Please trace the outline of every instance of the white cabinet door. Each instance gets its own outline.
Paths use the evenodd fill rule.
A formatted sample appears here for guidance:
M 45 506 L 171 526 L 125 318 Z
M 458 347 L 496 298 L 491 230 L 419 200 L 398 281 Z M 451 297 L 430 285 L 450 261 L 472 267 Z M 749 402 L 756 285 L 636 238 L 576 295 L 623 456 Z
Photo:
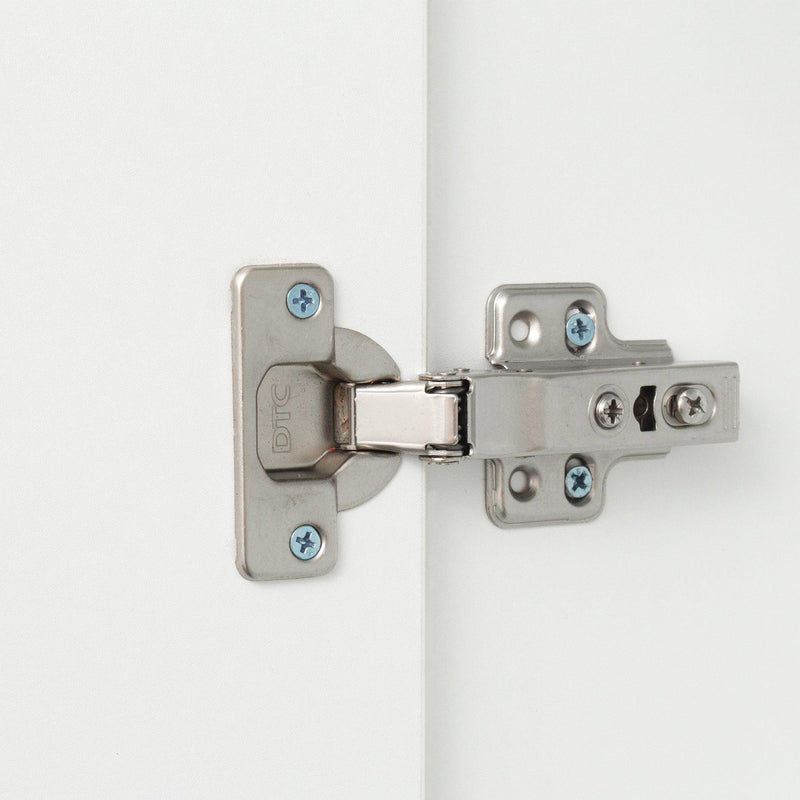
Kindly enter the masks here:
M 407 2 L 3 3 L 0 26 L 0 308 L 3 438 L 0 557 L 0 796 L 12 798 L 415 798 L 422 787 L 422 470 L 408 463 L 378 499 L 341 516 L 339 566 L 322 579 L 258 584 L 244 581 L 234 568 L 233 483 L 229 280 L 240 265 L 315 260 L 335 273 L 338 323 L 374 337 L 411 376 L 423 362 L 425 66 L 425 8 L 422 0 Z
M 484 303 L 492 287 L 505 282 L 593 281 L 607 291 L 612 329 L 623 338 L 668 338 L 678 360 L 735 359 L 741 364 L 741 436 L 738 444 L 675 449 L 665 460 L 621 463 L 609 475 L 606 509 L 597 521 L 583 525 L 497 531 L 483 515 L 482 464 L 428 470 L 427 623 L 428 796 L 433 800 L 504 798 L 787 798 L 800 796 L 800 644 L 800 540 L 797 523 L 798 427 L 794 404 L 800 385 L 796 364 L 800 180 L 798 91 L 800 10 L 795 3 L 432 3 L 429 44 L 429 369 L 476 365 L 482 359 Z

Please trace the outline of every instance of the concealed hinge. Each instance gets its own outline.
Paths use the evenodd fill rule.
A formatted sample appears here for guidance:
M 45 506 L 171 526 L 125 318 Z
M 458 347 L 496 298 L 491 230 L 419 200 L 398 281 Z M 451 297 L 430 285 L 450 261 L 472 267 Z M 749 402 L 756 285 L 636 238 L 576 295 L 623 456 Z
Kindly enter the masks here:
M 487 514 L 498 527 L 514 527 L 590 520 L 602 510 L 606 473 L 623 458 L 663 456 L 675 445 L 736 441 L 738 433 L 738 365 L 728 362 L 675 364 L 666 341 L 620 341 L 608 330 L 604 294 L 592 284 L 541 284 L 500 286 L 487 303 L 486 356 L 492 368 L 421 375 L 417 381 L 400 381 L 397 365 L 376 342 L 354 331 L 333 327 L 333 282 L 328 272 L 317 265 L 279 265 L 241 269 L 233 280 L 233 328 L 237 565 L 243 576 L 257 580 L 314 576 L 331 570 L 337 555 L 336 514 L 366 501 L 385 486 L 397 470 L 401 453 L 412 453 L 429 462 L 447 463 L 475 457 L 485 461 Z

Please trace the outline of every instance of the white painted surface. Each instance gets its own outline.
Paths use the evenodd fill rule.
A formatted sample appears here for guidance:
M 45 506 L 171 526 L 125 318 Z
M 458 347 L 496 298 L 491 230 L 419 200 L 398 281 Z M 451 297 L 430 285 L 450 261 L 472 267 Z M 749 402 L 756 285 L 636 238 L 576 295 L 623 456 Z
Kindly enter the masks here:
M 484 517 L 480 464 L 428 471 L 428 795 L 431 800 L 504 798 L 787 798 L 800 796 L 800 581 L 800 545 L 796 505 L 798 426 L 793 404 L 800 390 L 793 321 L 774 330 L 774 315 L 793 310 L 800 285 L 798 99 L 800 8 L 790 3 L 645 4 L 560 2 L 458 3 L 433 1 L 430 12 L 429 367 L 471 366 L 482 361 L 484 300 L 502 282 L 595 281 L 608 294 L 612 329 L 622 338 L 667 337 L 678 359 L 738 359 L 742 375 L 742 432 L 737 445 L 676 450 L 665 460 L 621 464 L 609 478 L 606 510 L 597 522 L 582 526 L 499 532 Z
M 3 3 L 0 27 L 0 349 L 3 458 L 0 462 L 0 796 L 12 798 L 417 798 L 422 780 L 422 473 L 409 463 L 378 499 L 341 517 L 341 560 L 332 574 L 312 581 L 254 584 L 241 579 L 234 569 L 230 349 L 228 281 L 242 264 L 315 259 L 335 273 L 338 323 L 374 336 L 410 376 L 422 362 L 424 187 L 424 3 Z

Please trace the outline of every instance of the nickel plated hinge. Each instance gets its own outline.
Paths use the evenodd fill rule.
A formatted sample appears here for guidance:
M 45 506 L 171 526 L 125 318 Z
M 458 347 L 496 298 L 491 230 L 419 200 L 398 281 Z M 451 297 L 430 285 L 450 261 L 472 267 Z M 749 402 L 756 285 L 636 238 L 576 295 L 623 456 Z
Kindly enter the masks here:
M 403 382 L 393 361 L 371 338 L 333 325 L 333 282 L 328 272 L 315 264 L 244 268 L 235 276 L 233 321 L 236 458 L 237 564 L 244 577 L 261 580 L 319 575 L 331 569 L 336 559 L 336 514 L 370 499 L 392 478 L 402 453 L 415 454 L 428 463 L 455 463 L 468 457 L 485 461 L 486 510 L 500 528 L 586 521 L 601 513 L 607 472 L 620 459 L 666 455 L 672 446 L 736 441 L 738 434 L 738 366 L 733 362 L 675 363 L 665 340 L 620 341 L 608 330 L 604 293 L 592 284 L 540 284 L 500 286 L 487 302 L 486 356 L 491 368 L 478 371 L 458 369 Z

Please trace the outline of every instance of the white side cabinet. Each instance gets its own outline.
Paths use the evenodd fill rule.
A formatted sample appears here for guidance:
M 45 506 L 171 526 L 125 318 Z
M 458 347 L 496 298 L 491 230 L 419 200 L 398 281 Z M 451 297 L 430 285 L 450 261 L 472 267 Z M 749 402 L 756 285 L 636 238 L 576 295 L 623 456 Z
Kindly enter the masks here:
M 429 46 L 428 368 L 470 366 L 483 349 L 483 301 L 498 283 L 590 281 L 604 287 L 612 329 L 622 338 L 668 338 L 677 360 L 734 358 L 741 366 L 741 430 L 738 444 L 676 449 L 664 460 L 622 462 L 608 476 L 604 514 L 590 524 L 498 532 L 484 517 L 481 464 L 428 471 L 427 602 L 427 786 L 430 800 L 553 798 L 787 798 L 799 795 L 800 540 L 796 504 L 800 429 L 791 405 L 800 388 L 793 337 L 782 334 L 800 284 L 798 97 L 800 11 L 795 4 L 717 3 L 695 6 L 614 3 L 435 3 L 431 3 Z

